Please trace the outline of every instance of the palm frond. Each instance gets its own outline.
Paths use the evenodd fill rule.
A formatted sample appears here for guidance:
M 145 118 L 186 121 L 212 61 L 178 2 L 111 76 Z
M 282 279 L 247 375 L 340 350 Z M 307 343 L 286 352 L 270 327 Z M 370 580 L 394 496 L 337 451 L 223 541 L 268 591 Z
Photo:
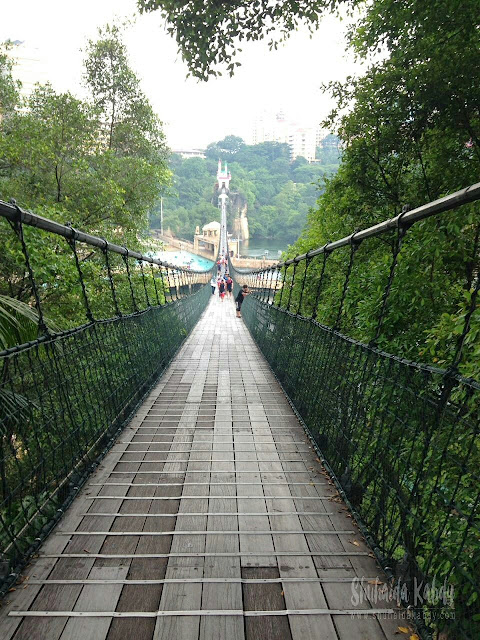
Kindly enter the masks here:
M 9 296 L 0 295 L 0 347 L 6 349 L 16 345 L 35 340 L 38 336 L 38 329 L 39 317 L 37 311 L 25 303 Z M 51 330 L 56 331 L 61 330 L 53 322 L 46 320 L 47 325 Z

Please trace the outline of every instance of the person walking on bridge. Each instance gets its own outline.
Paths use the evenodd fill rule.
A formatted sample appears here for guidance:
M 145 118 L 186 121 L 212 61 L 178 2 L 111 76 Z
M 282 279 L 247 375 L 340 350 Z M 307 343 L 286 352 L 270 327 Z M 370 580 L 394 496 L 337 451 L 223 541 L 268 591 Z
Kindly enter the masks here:
M 228 297 L 232 297 L 232 293 L 233 281 L 229 274 L 227 273 L 225 277 L 226 287 L 227 291 L 227 295 Z
M 222 302 L 223 302 L 225 295 L 225 282 L 223 278 L 219 278 L 218 283 L 219 295 Z
M 216 295 L 215 294 L 217 283 L 215 276 L 212 276 L 211 280 L 210 282 L 212 291 L 212 295 Z

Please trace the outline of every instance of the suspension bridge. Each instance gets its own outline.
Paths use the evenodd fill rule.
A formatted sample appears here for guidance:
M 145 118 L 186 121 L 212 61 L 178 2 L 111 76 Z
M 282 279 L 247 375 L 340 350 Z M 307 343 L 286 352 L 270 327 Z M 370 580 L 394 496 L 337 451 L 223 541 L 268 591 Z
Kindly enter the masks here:
M 479 184 L 264 270 L 239 272 L 230 267 L 236 291 L 246 283 L 252 292 L 242 305 L 243 321 L 235 317 L 234 300 L 210 295 L 210 273 L 188 271 L 22 210 L 15 204 L 0 203 L 0 212 L 21 252 L 38 317 L 39 335 L 33 341 L 1 351 L 0 558 L 3 604 L 0 610 L 0 636 L 6 640 L 145 639 L 382 639 L 429 637 L 449 617 L 447 638 L 478 638 L 479 542 L 479 383 L 457 371 L 478 302 L 478 272 L 450 362 L 445 368 L 415 363 L 378 348 L 404 237 L 420 220 L 454 213 L 480 198 Z M 372 341 L 367 344 L 342 333 L 343 313 L 360 242 L 393 233 L 394 247 Z M 70 258 L 86 323 L 59 331 L 52 330 L 45 309 L 45 286 L 37 277 L 31 247 L 36 233 L 55 239 Z M 316 316 L 330 259 L 343 250 L 348 254 L 334 327 L 321 324 Z M 452 600 L 430 598 L 420 585 L 431 585 L 439 575 Z M 94 252 L 97 260 L 96 283 L 89 282 L 83 257 Z M 223 197 L 221 253 L 227 252 L 225 201 Z M 317 274 L 313 294 L 308 288 L 312 272 Z

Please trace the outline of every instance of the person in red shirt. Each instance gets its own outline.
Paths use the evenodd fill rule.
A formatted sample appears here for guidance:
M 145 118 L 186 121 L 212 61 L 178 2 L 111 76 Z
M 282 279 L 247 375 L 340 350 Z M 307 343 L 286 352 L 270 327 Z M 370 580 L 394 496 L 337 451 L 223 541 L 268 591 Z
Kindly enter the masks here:
M 232 279 L 229 274 L 226 274 L 225 280 L 226 284 L 227 293 L 228 297 L 232 297 L 233 280 Z

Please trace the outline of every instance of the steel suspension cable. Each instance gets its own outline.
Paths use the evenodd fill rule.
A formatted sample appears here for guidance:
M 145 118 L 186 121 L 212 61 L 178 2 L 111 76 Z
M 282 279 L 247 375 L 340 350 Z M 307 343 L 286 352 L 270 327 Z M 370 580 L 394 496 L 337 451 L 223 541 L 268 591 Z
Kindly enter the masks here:
M 310 257 L 308 253 L 306 258 L 304 274 L 301 286 L 300 295 L 298 306 L 297 310 L 296 315 L 302 315 L 301 312 L 302 303 L 307 276 L 308 270 L 311 263 L 312 258 Z
M 102 247 L 102 251 L 104 255 L 108 278 L 114 306 L 116 316 L 121 317 L 122 315 L 119 306 L 114 282 L 110 264 L 109 255 L 109 251 L 108 247 L 109 245 L 108 241 L 104 238 L 104 246 Z
M 316 319 L 318 311 L 318 306 L 323 285 L 326 268 L 327 259 L 331 255 L 331 251 L 324 250 L 323 255 L 323 259 L 320 277 L 319 279 L 315 297 L 314 302 L 311 318 L 314 320 Z M 324 245 L 325 248 L 328 245 Z
M 291 302 L 292 295 L 295 285 L 296 271 L 298 266 L 298 262 L 294 262 L 293 269 L 292 280 L 291 285 L 289 289 L 289 293 L 287 305 L 286 310 L 289 311 Z
M 284 268 L 284 272 L 282 282 L 282 287 L 280 293 L 280 298 L 278 306 L 281 308 L 282 304 L 283 292 L 285 287 L 284 287 L 286 280 L 286 276 L 288 267 L 285 263 Z
M 84 306 L 87 319 L 90 323 L 94 323 L 95 321 L 90 305 L 87 293 L 86 286 L 84 281 L 83 272 L 81 268 L 76 246 L 76 237 L 77 233 L 72 226 L 72 238 L 67 241 L 73 253 L 78 276 L 81 287 Z
M 358 232 L 358 231 L 351 235 L 350 242 L 350 254 L 349 261 L 344 281 L 342 293 L 336 320 L 333 327 L 335 331 L 340 331 L 341 325 L 341 320 L 343 312 L 343 309 L 348 289 L 354 261 L 355 255 L 360 245 L 360 241 L 354 239 Z
M 402 246 L 403 241 L 407 231 L 411 225 L 406 224 L 402 224 L 402 220 L 410 208 L 404 207 L 401 214 L 398 218 L 397 229 L 392 256 L 392 260 L 388 277 L 382 296 L 381 306 L 378 318 L 374 337 L 371 342 L 371 346 L 377 346 L 379 337 L 380 337 L 386 315 L 387 305 L 393 282 L 397 265 L 398 259 Z
M 146 279 L 143 267 L 143 264 L 141 260 L 137 261 L 140 267 L 143 285 L 145 296 L 147 308 L 151 308 L 151 304 L 150 302 L 146 283 Z
M 151 274 L 154 287 L 156 300 L 157 306 L 160 306 L 160 301 L 157 286 L 154 269 L 153 264 L 154 263 L 150 263 Z
M 33 294 L 35 301 L 35 306 L 38 316 L 38 328 L 40 333 L 47 336 L 50 334 L 49 330 L 44 318 L 42 306 L 32 266 L 31 265 L 29 254 L 24 237 L 21 210 L 15 203 L 13 203 L 17 212 L 17 218 L 13 221 L 12 226 L 20 242 Z
M 125 246 L 126 254 L 122 255 L 122 256 L 126 269 L 127 276 L 131 295 L 132 303 L 132 307 L 134 312 L 138 312 L 138 309 L 135 297 L 131 276 L 128 259 L 129 259 L 129 251 Z

